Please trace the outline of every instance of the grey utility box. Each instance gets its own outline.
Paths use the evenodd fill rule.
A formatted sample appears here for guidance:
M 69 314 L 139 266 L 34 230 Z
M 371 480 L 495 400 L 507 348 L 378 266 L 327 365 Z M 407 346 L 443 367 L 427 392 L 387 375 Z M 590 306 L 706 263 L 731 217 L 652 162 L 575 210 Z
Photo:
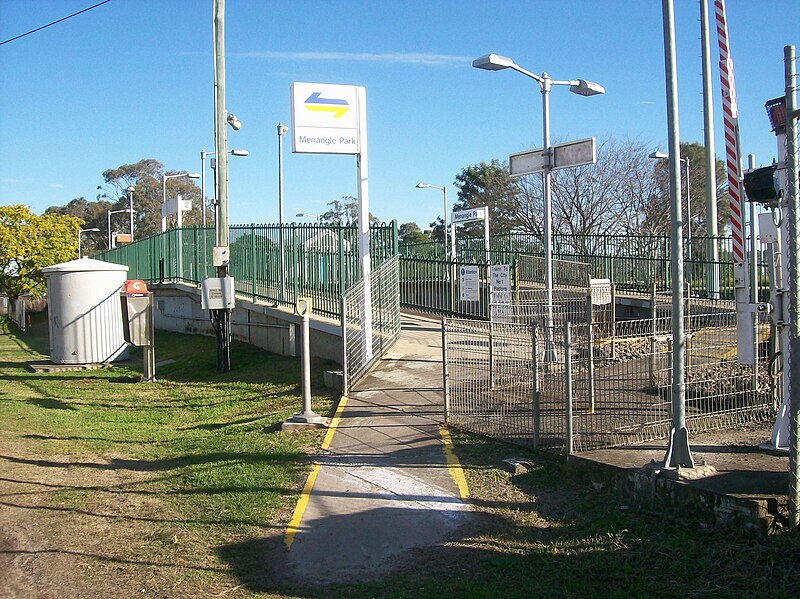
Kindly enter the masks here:
M 152 345 L 152 294 L 148 292 L 143 281 L 125 281 L 125 292 L 121 296 L 123 320 L 123 332 L 125 341 L 133 345 L 142 347 Z

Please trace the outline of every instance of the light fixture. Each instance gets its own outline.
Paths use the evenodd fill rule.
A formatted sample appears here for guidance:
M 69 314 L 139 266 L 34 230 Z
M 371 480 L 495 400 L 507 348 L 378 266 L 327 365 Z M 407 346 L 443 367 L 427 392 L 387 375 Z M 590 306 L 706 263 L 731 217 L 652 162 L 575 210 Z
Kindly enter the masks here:
M 227 118 L 227 122 L 233 129 L 237 131 L 241 129 L 242 124 L 236 116 L 232 113 L 228 113 Z

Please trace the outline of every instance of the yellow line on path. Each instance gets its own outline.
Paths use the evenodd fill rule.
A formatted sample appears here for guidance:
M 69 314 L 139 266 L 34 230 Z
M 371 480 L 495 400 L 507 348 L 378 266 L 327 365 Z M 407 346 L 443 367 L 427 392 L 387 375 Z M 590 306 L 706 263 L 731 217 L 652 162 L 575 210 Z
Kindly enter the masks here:
M 307 479 L 291 519 L 287 527 L 285 535 L 285 542 L 287 549 L 290 549 L 300 525 L 302 518 L 310 498 L 311 493 L 321 466 L 315 462 Z M 321 446 L 322 451 L 328 449 L 332 440 L 335 430 L 341 419 L 341 414 L 346 404 L 347 400 L 347 396 L 342 396 L 336 411 L 329 425 L 328 430 Z
M 347 402 L 347 396 L 342 396 L 332 419 L 329 425 L 328 430 L 321 446 L 321 450 L 327 450 L 332 440 L 335 430 L 338 426 L 341 419 L 341 414 Z
M 458 488 L 460 497 L 466 500 L 469 496 L 469 492 L 466 480 L 464 476 L 463 470 L 457 457 L 453 449 L 453 445 L 451 437 L 446 427 L 440 427 L 439 431 L 443 441 L 445 457 L 449 473 L 451 478 Z
M 287 549 L 291 548 L 295 535 L 298 531 L 301 520 L 308 503 L 312 489 L 320 469 L 320 463 L 315 463 L 312 468 L 304 487 L 286 531 L 285 538 L 285 542 Z

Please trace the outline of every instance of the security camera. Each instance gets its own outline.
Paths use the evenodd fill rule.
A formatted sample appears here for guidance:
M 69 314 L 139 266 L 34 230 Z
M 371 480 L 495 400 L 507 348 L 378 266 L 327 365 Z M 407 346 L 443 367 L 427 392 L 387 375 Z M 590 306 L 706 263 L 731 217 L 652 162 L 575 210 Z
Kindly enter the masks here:
M 241 129 L 242 124 L 234 114 L 229 113 L 227 117 L 227 121 L 230 126 L 237 131 Z

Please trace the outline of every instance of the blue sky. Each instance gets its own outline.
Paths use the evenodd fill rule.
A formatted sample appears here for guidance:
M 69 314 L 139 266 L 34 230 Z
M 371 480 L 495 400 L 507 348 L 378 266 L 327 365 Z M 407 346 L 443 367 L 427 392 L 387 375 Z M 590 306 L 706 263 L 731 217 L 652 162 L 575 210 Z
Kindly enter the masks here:
M 557 87 L 551 96 L 551 136 L 564 141 L 593 137 L 636 138 L 654 149 L 666 149 L 666 117 L 661 2 L 656 0 L 386 1 L 226 0 L 227 106 L 244 123 L 241 131 L 229 133 L 229 147 L 249 149 L 250 157 L 230 159 L 230 222 L 278 222 L 276 123 L 291 123 L 289 89 L 293 81 L 366 86 L 367 97 L 370 211 L 382 220 L 414 221 L 424 227 L 442 213 L 439 192 L 413 188 L 419 181 L 448 186 L 455 199 L 454 179 L 463 167 L 541 145 L 541 97 L 534 81 L 510 71 L 489 72 L 471 68 L 471 59 L 490 52 L 506 55 L 528 70 L 561 79 L 585 78 L 603 84 L 606 95 L 584 98 Z M 103 170 L 153 157 L 170 169 L 200 172 L 200 150 L 213 150 L 213 85 L 212 0 L 114 0 L 62 23 L 0 47 L 0 204 L 24 203 L 38 213 L 81 196 L 94 200 Z M 759 163 L 770 163 L 777 151 L 764 108 L 764 101 L 783 94 L 783 46 L 800 43 L 800 3 L 796 0 L 729 0 L 727 8 L 744 154 L 755 153 Z M 356 157 L 292 154 L 288 136 L 285 151 L 285 219 L 292 222 L 295 212 L 322 213 L 329 201 L 356 194 Z M 702 141 L 702 115 L 699 4 L 696 0 L 675 0 L 681 141 Z M 0 0 L 0 42 L 92 5 L 96 0 Z M 723 155 L 717 49 L 711 10 L 716 154 Z

